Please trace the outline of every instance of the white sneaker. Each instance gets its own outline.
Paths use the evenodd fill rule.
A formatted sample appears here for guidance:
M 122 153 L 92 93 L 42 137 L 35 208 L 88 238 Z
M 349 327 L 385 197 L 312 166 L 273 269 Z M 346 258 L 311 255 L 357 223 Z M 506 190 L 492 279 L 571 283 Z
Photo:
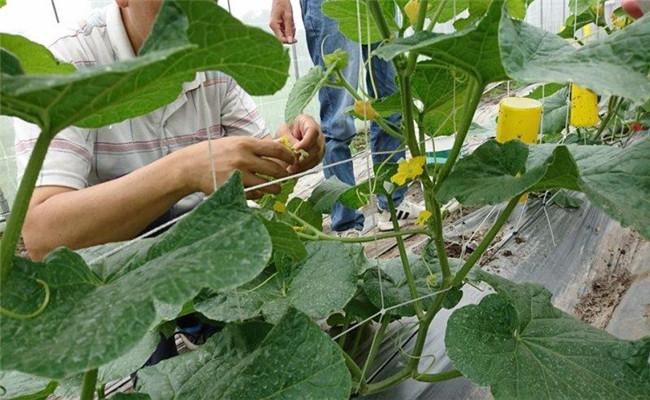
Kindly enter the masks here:
M 406 225 L 413 223 L 425 208 L 419 205 L 406 201 L 402 201 L 402 203 L 397 207 L 396 212 L 397 221 L 400 228 Z M 379 213 L 377 216 L 377 226 L 380 231 L 389 231 L 393 230 L 393 224 L 391 220 L 389 211 L 379 209 Z

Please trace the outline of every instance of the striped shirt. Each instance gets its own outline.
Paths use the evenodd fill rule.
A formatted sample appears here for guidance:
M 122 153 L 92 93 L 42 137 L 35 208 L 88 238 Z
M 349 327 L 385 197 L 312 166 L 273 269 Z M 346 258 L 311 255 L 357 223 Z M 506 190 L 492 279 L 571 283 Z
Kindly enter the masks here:
M 59 133 L 51 143 L 36 186 L 59 186 L 80 189 L 117 178 L 129 173 L 186 146 L 211 138 L 240 135 L 263 137 L 269 133 L 250 96 L 242 90 L 232 78 L 219 72 L 202 72 L 196 74 L 195 80 L 185 83 L 181 93 L 175 101 L 148 114 L 98 129 L 85 129 L 70 127 Z M 118 5 L 114 2 L 109 6 L 93 14 L 85 21 L 80 24 L 80 28 L 58 38 L 49 48 L 58 59 L 74 64 L 78 69 L 132 59 L 135 55 L 125 30 Z M 18 177 L 22 177 L 39 131 L 34 125 L 16 119 L 16 136 L 15 143 Z M 180 213 L 197 204 L 200 195 L 195 194 L 177 204 Z

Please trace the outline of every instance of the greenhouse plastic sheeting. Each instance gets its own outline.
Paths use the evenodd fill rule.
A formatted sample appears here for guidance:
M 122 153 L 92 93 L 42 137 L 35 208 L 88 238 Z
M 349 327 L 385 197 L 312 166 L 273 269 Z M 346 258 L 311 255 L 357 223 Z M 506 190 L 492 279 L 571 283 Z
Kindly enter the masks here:
M 616 302 L 612 311 L 601 326 L 621 338 L 636 339 L 650 334 L 647 316 L 650 306 L 650 268 L 650 243 L 632 231 L 622 227 L 585 201 L 579 209 L 564 209 L 551 205 L 543 207 L 541 200 L 531 200 L 522 218 L 515 212 L 496 247 L 484 268 L 519 282 L 537 282 L 552 291 L 554 305 L 574 315 L 580 299 L 590 295 L 593 281 L 599 277 L 620 274 L 624 269 L 631 275 L 629 287 Z M 463 377 L 434 384 L 409 380 L 384 392 L 365 398 L 390 400 L 427 399 L 492 399 L 488 388 L 478 387 Z M 405 363 L 404 353 L 410 351 L 414 342 L 414 325 L 403 320 L 383 345 L 379 365 L 372 375 L 374 381 L 390 376 Z M 453 365 L 445 353 L 444 340 L 445 325 L 452 311 L 444 310 L 434 319 L 420 362 L 420 372 L 435 373 L 451 369 Z M 455 225 L 471 235 L 477 224 L 486 217 L 491 207 L 476 211 Z M 489 292 L 465 286 L 463 300 L 457 307 L 477 302 Z M 615 292 L 605 287 L 600 287 L 607 293 Z M 520 228 L 516 232 L 514 227 L 518 222 Z M 498 213 L 492 212 L 492 219 Z

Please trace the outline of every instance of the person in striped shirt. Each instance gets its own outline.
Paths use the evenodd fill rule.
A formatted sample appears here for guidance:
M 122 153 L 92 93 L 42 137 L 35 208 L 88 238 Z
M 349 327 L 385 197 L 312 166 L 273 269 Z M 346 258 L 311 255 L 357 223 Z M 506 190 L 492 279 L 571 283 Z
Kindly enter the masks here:
M 296 149 L 304 149 L 311 155 L 301 162 L 283 145 L 272 139 L 251 98 L 227 75 L 216 72 L 200 72 L 192 82 L 186 82 L 179 97 L 171 103 L 146 115 L 98 129 L 67 128 L 54 139 L 39 176 L 23 229 L 23 237 L 30 257 L 38 261 L 55 247 L 64 246 L 75 249 L 132 238 L 152 227 L 190 210 L 206 195 L 213 191 L 214 183 L 211 168 L 214 164 L 217 183 L 223 183 L 236 169 L 242 172 L 244 185 L 248 187 L 268 183 L 262 176 L 278 179 L 311 168 L 321 162 L 325 141 L 318 125 L 310 116 L 300 115 L 293 125 L 280 127 L 276 135 L 287 136 Z M 80 69 L 134 58 L 151 30 L 162 0 L 116 0 L 113 4 L 91 16 L 76 29 L 59 37 L 49 48 L 59 59 L 72 63 Z M 19 179 L 23 173 L 39 132 L 35 126 L 19 121 L 16 125 L 16 152 Z M 280 191 L 277 184 L 248 192 L 249 198 L 257 198 L 266 193 Z

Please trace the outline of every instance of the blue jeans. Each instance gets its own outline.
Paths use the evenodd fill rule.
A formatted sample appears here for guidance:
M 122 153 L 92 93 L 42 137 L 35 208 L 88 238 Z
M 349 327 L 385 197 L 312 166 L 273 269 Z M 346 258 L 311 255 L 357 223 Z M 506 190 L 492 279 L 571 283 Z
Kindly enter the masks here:
M 313 64 L 323 66 L 323 56 L 339 49 L 346 51 L 350 57 L 343 75 L 353 87 L 357 88 L 361 59 L 368 60 L 367 47 L 364 45 L 360 55 L 358 43 L 348 40 L 339 32 L 337 23 L 322 14 L 321 7 L 323 0 L 301 0 L 302 15 L 306 32 L 307 44 Z M 324 88 L 319 91 L 321 125 L 325 136 L 326 144 L 324 162 L 325 166 L 351 158 L 350 143 L 356 133 L 353 118 L 344 111 L 353 105 L 353 99 L 344 89 L 334 88 Z M 396 91 L 395 72 L 393 65 L 375 57 L 371 60 L 374 82 L 377 90 L 376 97 L 381 98 L 391 95 Z M 340 231 L 354 228 L 361 229 L 364 223 L 363 213 L 344 207 L 338 202 L 333 208 L 331 216 L 333 230 Z M 400 146 L 402 140 L 389 135 L 376 124 L 372 123 L 370 129 L 370 148 L 373 153 L 392 151 Z M 324 169 L 325 178 L 335 176 L 346 184 L 355 185 L 355 179 L 352 161 Z M 393 199 L 397 205 L 403 200 L 406 191 L 405 187 L 395 191 Z M 372 154 L 373 163 L 377 165 L 388 158 L 390 154 Z M 397 128 L 400 124 L 400 115 L 396 114 L 387 119 Z M 366 77 L 369 95 L 375 97 L 371 77 Z M 394 163 L 405 156 L 405 151 L 400 151 L 391 156 Z M 379 208 L 386 209 L 386 198 L 378 197 Z

